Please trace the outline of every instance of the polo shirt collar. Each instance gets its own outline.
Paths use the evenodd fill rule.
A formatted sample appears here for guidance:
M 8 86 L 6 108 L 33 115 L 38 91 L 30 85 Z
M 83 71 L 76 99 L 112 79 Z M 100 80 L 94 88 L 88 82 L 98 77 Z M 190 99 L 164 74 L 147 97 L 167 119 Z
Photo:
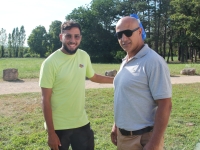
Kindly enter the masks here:
M 149 49 L 148 44 L 145 44 L 141 50 L 134 56 L 130 59 L 131 61 L 134 57 L 136 59 L 140 58 L 144 56 L 148 53 Z M 122 59 L 122 61 L 126 60 L 127 56 L 126 54 L 125 58 Z

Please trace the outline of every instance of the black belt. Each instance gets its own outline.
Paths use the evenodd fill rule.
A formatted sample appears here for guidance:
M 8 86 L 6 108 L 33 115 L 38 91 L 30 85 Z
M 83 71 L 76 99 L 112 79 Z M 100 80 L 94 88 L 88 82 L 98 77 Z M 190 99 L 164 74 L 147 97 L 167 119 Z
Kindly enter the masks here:
M 151 126 L 138 130 L 132 131 L 127 131 L 123 129 L 120 129 L 119 127 L 119 131 L 120 131 L 122 135 L 126 136 L 133 135 L 141 135 L 145 133 L 149 132 L 154 128 Z

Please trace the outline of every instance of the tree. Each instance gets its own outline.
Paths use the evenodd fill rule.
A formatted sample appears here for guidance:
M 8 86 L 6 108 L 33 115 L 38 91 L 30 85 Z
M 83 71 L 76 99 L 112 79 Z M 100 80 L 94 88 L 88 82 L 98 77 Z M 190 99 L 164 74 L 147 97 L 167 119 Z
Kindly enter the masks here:
M 61 32 L 61 28 L 60 28 L 62 23 L 63 22 L 59 21 L 56 20 L 52 22 L 50 26 L 48 36 L 49 34 L 49 41 L 50 39 L 49 44 L 50 42 L 49 47 L 49 53 L 51 53 L 58 49 L 62 46 L 62 43 L 60 41 L 59 35 Z
M 171 4 L 171 7 L 175 10 L 173 14 L 172 13 L 170 17 L 174 22 L 174 23 L 173 27 L 176 32 L 177 38 L 176 36 L 176 41 L 179 45 L 179 59 L 182 63 L 183 62 L 187 61 L 188 57 L 189 51 L 188 52 L 190 46 L 200 48 L 200 31 L 199 27 L 200 21 L 200 1 L 192 0 L 194 1 L 182 0 L 172 0 L 170 4 Z
M 106 62 L 111 63 L 115 61 L 114 58 L 115 55 L 117 50 L 121 49 L 114 34 L 114 27 L 112 23 L 113 18 L 111 21 L 107 21 L 110 20 L 107 18 L 111 18 L 116 15 L 114 14 L 116 13 L 110 13 L 115 11 L 114 3 L 112 3 L 112 0 L 106 0 L 106 2 L 109 2 L 109 5 L 105 5 L 107 4 L 102 0 L 100 1 L 94 1 L 94 6 L 91 2 L 91 8 L 88 7 L 90 6 L 81 7 L 77 8 L 79 9 L 75 9 L 65 18 L 68 20 L 72 19 L 80 23 L 80 24 L 82 28 L 82 41 L 80 47 L 81 48 L 88 52 L 91 58 L 92 62 Z M 103 12 L 106 12 L 108 17 L 105 17 L 105 13 Z M 97 11 L 97 10 L 101 10 L 102 11 Z M 102 5 L 104 6 L 106 7 L 102 7 Z
M 190 1 L 186 0 L 115 0 L 92 0 L 90 4 L 76 8 L 65 18 L 68 20 L 72 19 L 80 23 L 82 27 L 82 41 L 80 47 L 89 53 L 93 62 L 112 62 L 116 61 L 116 58 L 121 58 L 124 54 L 122 49 L 119 45 L 115 35 L 115 23 L 123 16 L 128 16 L 134 13 L 138 15 L 147 34 L 145 42 L 164 58 L 167 56 L 167 61 L 169 61 L 170 55 L 173 62 L 173 55 L 177 55 L 177 51 L 179 48 L 179 60 L 183 62 L 190 58 L 193 60 L 193 55 L 195 55 L 195 61 L 196 59 L 196 55 L 200 55 L 199 48 L 200 50 L 200 30 L 199 26 L 200 22 L 200 1 L 194 0 Z M 46 37 L 46 46 L 48 46 L 48 53 L 51 53 L 61 46 L 58 36 L 60 32 L 58 26 L 62 23 L 58 21 L 54 21 L 50 26 L 49 33 Z
M 12 34 L 12 38 L 11 36 L 12 40 L 11 44 L 12 42 L 12 56 L 14 57 L 18 57 L 19 42 L 18 40 L 19 36 L 19 31 L 18 27 L 16 28 L 14 28 Z
M 6 42 L 7 37 L 6 30 L 2 28 L 0 31 L 0 50 L 1 54 L 0 52 L 0 57 L 4 57 L 5 48 Z
M 8 41 L 8 57 L 12 57 L 12 36 L 9 32 Z
M 117 8 L 119 1 L 115 0 L 93 0 L 90 8 L 94 15 L 97 20 L 98 18 L 98 23 L 102 25 L 104 29 L 113 32 L 114 30 L 114 23 L 116 23 L 118 21 L 119 17 L 118 15 L 120 12 Z
M 45 57 L 45 53 L 47 52 L 47 48 L 48 44 L 47 34 L 46 30 L 44 26 L 39 26 L 35 28 L 32 32 L 28 38 L 28 44 L 30 48 L 31 51 L 36 53 L 40 55 L 40 57 Z
M 18 40 L 18 50 L 19 48 L 18 56 L 21 57 L 23 56 L 23 52 L 24 48 L 23 50 L 24 46 L 24 43 L 26 39 L 26 36 L 24 26 L 21 26 L 19 33 Z
M 26 36 L 24 28 L 24 26 L 21 26 L 20 30 L 19 31 L 18 27 L 14 28 L 12 32 L 12 34 L 9 34 L 8 41 L 8 52 L 10 57 L 22 57 L 23 55 L 24 41 L 25 43 Z

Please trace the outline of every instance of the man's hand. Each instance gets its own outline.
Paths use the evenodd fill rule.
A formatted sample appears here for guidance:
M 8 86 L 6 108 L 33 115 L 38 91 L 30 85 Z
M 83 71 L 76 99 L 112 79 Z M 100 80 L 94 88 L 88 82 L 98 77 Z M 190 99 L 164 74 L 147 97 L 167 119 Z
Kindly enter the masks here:
M 56 133 L 54 132 L 55 133 L 48 134 L 48 144 L 51 149 L 55 150 L 59 150 L 58 146 L 62 146 L 61 145 L 60 141 Z
M 114 122 L 111 133 L 111 140 L 113 144 L 117 146 L 117 128 Z

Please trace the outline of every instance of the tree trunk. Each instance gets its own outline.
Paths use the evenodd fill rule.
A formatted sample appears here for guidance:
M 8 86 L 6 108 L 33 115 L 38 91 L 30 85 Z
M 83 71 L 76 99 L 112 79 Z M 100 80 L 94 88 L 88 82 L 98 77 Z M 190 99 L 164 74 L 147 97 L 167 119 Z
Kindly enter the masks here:
M 165 60 L 166 50 L 166 32 L 167 28 L 166 30 L 167 26 L 165 23 L 164 30 L 164 34 L 163 47 L 163 57 Z
M 167 63 L 169 63 L 169 59 L 171 51 L 170 47 L 169 50 L 167 58 Z
M 194 62 L 193 58 L 194 50 L 192 47 L 190 50 L 190 54 L 191 62 Z

